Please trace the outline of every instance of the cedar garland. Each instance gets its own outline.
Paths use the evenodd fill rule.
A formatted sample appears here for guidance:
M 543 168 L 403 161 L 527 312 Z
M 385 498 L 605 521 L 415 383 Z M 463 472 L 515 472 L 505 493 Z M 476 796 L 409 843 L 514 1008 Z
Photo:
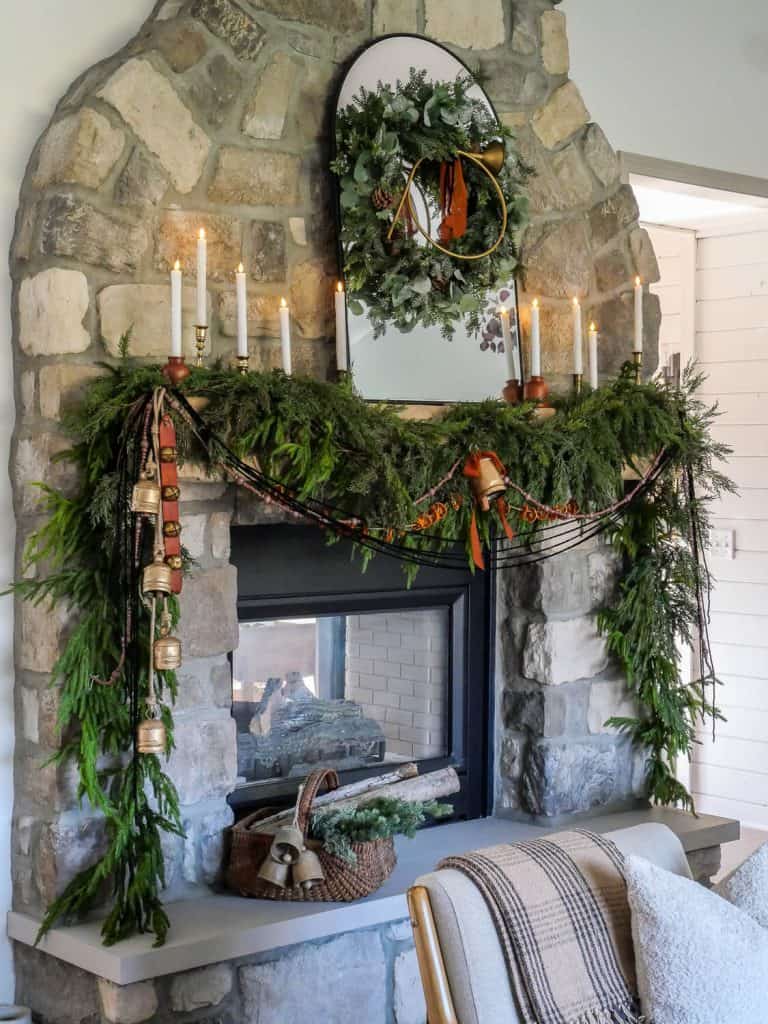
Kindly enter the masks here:
M 211 399 L 204 417 L 210 448 L 203 450 L 183 416 L 175 416 L 180 455 L 215 467 L 225 453 L 230 464 L 255 456 L 267 477 L 280 482 L 274 495 L 336 508 L 358 526 L 348 532 L 363 544 L 366 530 L 390 530 L 397 539 L 389 546 L 384 532 L 361 550 L 363 564 L 377 550 L 390 550 L 412 575 L 425 551 L 449 552 L 458 537 L 470 553 L 474 507 L 467 479 L 456 469 L 478 449 L 496 452 L 520 491 L 539 506 L 555 509 L 573 501 L 582 514 L 615 505 L 621 497 L 620 470 L 627 461 L 665 457 L 621 513 L 603 521 L 624 561 L 624 574 L 614 603 L 600 614 L 600 625 L 641 703 L 641 715 L 614 722 L 647 750 L 650 797 L 691 807 L 691 797 L 674 777 L 674 759 L 691 753 L 696 721 L 719 714 L 703 688 L 717 681 L 706 655 L 699 683 L 689 686 L 677 674 L 676 639 L 706 628 L 707 568 L 697 560 L 707 541 L 709 501 L 733 487 L 716 466 L 728 451 L 709 434 L 713 413 L 694 398 L 700 378 L 689 374 L 681 390 L 634 383 L 631 366 L 605 388 L 557 402 L 557 415 L 543 422 L 535 419 L 532 405 L 506 406 L 494 401 L 450 407 L 437 421 L 404 421 L 392 407 L 365 403 L 348 386 L 286 376 L 279 372 L 241 375 L 218 367 L 194 370 L 182 389 Z M 129 512 L 130 494 L 142 464 L 141 435 L 153 389 L 165 385 L 158 368 L 138 366 L 126 359 L 89 384 L 83 402 L 65 417 L 74 445 L 66 455 L 80 470 L 80 490 L 72 497 L 42 486 L 42 506 L 48 520 L 29 541 L 24 564 L 39 573 L 13 585 L 24 600 L 68 604 L 78 621 L 53 671 L 52 684 L 60 688 L 60 726 L 65 739 L 55 761 L 75 760 L 80 774 L 79 797 L 104 816 L 107 852 L 75 878 L 48 910 L 40 935 L 61 918 L 78 917 L 92 906 L 109 880 L 114 904 L 101 930 L 107 945 L 138 931 L 151 931 L 161 945 L 169 924 L 159 896 L 164 883 L 161 833 L 183 834 L 177 794 L 158 757 L 133 755 L 135 728 L 147 698 L 148 615 L 139 599 L 138 570 L 148 559 L 146 540 Z M 541 538 L 541 548 L 555 554 L 565 542 L 547 541 L 548 530 L 590 531 L 596 527 L 528 520 L 521 499 L 508 510 L 518 538 Z M 506 540 L 494 555 L 493 518 L 478 515 L 479 543 L 502 565 Z M 425 532 L 407 530 L 423 512 L 423 499 L 444 507 Z M 159 673 L 167 704 L 175 699 L 175 674 Z M 172 715 L 165 709 L 164 719 L 172 747 Z

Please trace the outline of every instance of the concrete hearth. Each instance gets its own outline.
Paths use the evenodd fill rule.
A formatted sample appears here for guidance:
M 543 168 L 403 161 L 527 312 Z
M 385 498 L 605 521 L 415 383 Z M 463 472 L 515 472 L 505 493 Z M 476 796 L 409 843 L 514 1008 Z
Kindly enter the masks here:
M 256 369 L 279 365 L 278 300 L 287 293 L 295 318 L 294 370 L 326 378 L 332 365 L 332 289 L 337 270 L 329 161 L 333 99 L 346 62 L 364 43 L 385 32 L 422 32 L 445 43 L 481 74 L 502 119 L 516 130 L 524 158 L 536 171 L 529 187 L 533 219 L 524 241 L 523 298 L 542 297 L 543 372 L 556 385 L 566 380 L 570 362 L 570 295 L 581 294 L 585 315 L 601 322 L 601 369 L 611 375 L 625 358 L 631 330 L 633 276 L 657 280 L 656 261 L 631 191 L 620 183 L 616 156 L 569 78 L 565 20 L 552 0 L 487 1 L 477 9 L 450 0 L 315 0 L 165 0 L 125 49 L 85 72 L 68 90 L 34 152 L 23 184 L 12 255 L 17 422 L 12 466 L 20 551 L 38 522 L 36 481 L 69 487 L 71 471 L 51 457 L 67 446 L 60 415 L 101 361 L 118 357 L 120 338 L 131 328 L 131 354 L 143 359 L 165 359 L 169 307 L 167 273 L 177 254 L 190 270 L 195 230 L 206 227 L 210 254 L 211 355 L 229 356 L 235 332 L 234 297 L 227 277 L 242 256 L 249 276 L 249 334 Z M 554 822 L 566 815 L 626 807 L 642 795 L 643 761 L 602 723 L 626 706 L 626 692 L 595 630 L 595 612 L 611 593 L 616 571 L 609 550 L 591 542 L 568 556 L 499 580 L 495 787 L 497 814 Z M 168 769 L 180 792 L 187 837 L 166 842 L 169 900 L 207 893 L 220 872 L 222 831 L 233 819 L 226 801 L 238 775 L 228 653 L 237 645 L 236 578 L 229 551 L 230 524 L 253 521 L 253 511 L 232 489 L 188 474 L 182 482 L 184 543 L 198 564 L 185 585 L 181 610 L 186 654 L 177 709 L 177 747 Z M 50 673 L 70 623 L 61 611 L 17 605 L 16 692 L 17 733 L 13 865 L 15 910 L 33 918 L 103 846 L 100 816 L 77 805 L 74 772 L 47 764 L 57 745 L 57 689 L 49 689 Z M 23 950 L 19 955 L 20 998 L 32 1001 L 46 1024 L 102 1019 L 112 1022 L 166 1020 L 175 1012 L 203 1014 L 183 1020 L 231 1020 L 212 1012 L 181 981 L 161 1004 L 143 988 L 127 1012 L 119 992 L 102 983 L 100 1004 L 78 1002 L 75 976 L 61 973 L 56 961 Z M 393 929 L 367 943 L 387 947 L 386 971 L 415 985 L 407 930 Z M 653 367 L 658 346 L 659 302 L 646 294 L 646 362 Z M 418 1022 L 395 988 L 385 999 L 389 1021 Z M 272 957 L 272 985 L 280 989 L 296 966 Z M 222 970 L 208 978 L 215 992 L 229 985 Z M 186 324 L 194 323 L 192 289 L 185 293 Z M 265 1022 L 298 1020 L 278 1008 Z M 68 984 L 74 996 L 65 1012 L 60 996 Z M 317 968 L 322 956 L 310 949 L 307 963 Z

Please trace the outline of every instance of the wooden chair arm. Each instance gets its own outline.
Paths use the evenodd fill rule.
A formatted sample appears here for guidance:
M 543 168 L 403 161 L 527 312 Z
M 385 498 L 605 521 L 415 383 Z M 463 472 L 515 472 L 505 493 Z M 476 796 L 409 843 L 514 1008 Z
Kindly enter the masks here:
M 407 893 L 407 897 L 416 952 L 427 1009 L 427 1024 L 459 1024 L 451 993 L 434 917 L 432 911 L 428 890 L 422 886 L 412 886 Z

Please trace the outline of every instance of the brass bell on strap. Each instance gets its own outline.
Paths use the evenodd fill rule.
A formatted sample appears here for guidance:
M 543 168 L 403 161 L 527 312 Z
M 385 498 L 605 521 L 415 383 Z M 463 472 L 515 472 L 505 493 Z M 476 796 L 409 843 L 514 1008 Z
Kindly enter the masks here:
M 162 636 L 154 642 L 153 660 L 155 671 L 174 671 L 182 666 L 182 643 L 177 637 L 169 636 Z
M 469 478 L 470 486 L 480 508 L 487 512 L 490 507 L 490 502 L 507 491 L 507 485 L 503 476 L 492 459 L 488 457 L 479 457 L 476 462 L 476 474 Z
M 145 594 L 170 594 L 172 589 L 172 569 L 165 563 L 162 551 L 157 551 L 151 564 L 145 567 L 143 572 L 142 589 Z
M 294 824 L 293 824 L 279 829 L 275 835 L 270 852 L 272 857 L 275 861 L 290 865 L 295 864 L 299 859 L 304 848 L 304 837 L 302 831 Z
M 319 857 L 315 851 L 305 848 L 302 852 L 297 862 L 292 867 L 294 887 L 300 885 L 305 891 L 309 891 L 315 883 L 324 881 L 324 872 Z
M 156 481 L 148 476 L 144 476 L 134 485 L 131 503 L 131 511 L 136 514 L 155 516 L 159 514 L 161 501 L 161 493 L 160 488 Z
M 280 863 L 274 860 L 272 856 L 267 856 L 264 861 L 258 873 L 258 878 L 281 889 L 287 888 L 289 884 L 289 880 L 290 866 L 284 863 Z
M 162 755 L 166 752 L 167 739 L 166 726 L 159 717 L 155 718 L 149 717 L 139 723 L 137 731 L 137 749 L 140 754 L 147 754 Z

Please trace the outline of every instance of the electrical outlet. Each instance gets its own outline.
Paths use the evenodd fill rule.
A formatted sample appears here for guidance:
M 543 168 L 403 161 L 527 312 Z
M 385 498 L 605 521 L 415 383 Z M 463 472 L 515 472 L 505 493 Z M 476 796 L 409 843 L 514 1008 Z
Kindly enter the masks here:
M 710 544 L 709 553 L 713 558 L 734 559 L 734 530 L 712 530 L 710 534 Z

